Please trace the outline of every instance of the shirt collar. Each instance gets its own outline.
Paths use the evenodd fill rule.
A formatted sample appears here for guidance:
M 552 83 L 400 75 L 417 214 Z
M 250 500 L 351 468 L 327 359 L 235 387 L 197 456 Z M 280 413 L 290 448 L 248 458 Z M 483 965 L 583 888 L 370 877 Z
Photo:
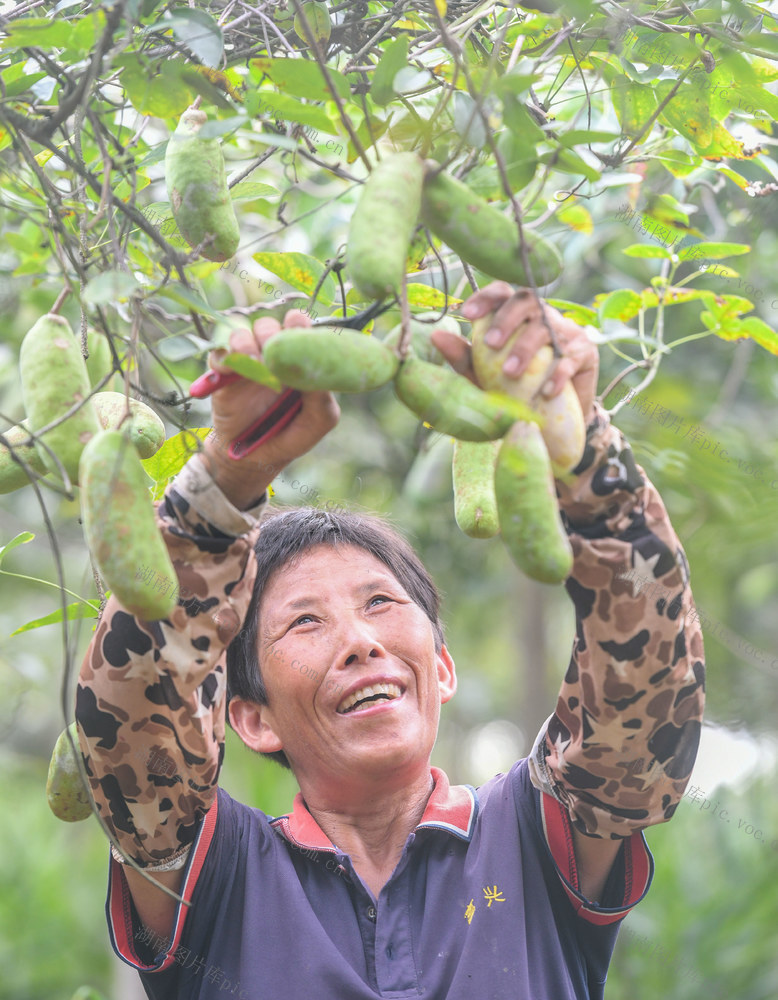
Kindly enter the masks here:
M 439 768 L 431 767 L 434 786 L 420 822 L 415 829 L 436 829 L 447 832 L 467 842 L 471 840 L 478 811 L 478 799 L 474 788 L 469 785 L 450 785 L 447 775 Z M 322 830 L 305 805 L 302 794 L 298 792 L 294 799 L 292 812 L 271 820 L 271 824 L 290 842 L 301 848 L 309 850 L 324 850 L 337 853 L 337 849 Z

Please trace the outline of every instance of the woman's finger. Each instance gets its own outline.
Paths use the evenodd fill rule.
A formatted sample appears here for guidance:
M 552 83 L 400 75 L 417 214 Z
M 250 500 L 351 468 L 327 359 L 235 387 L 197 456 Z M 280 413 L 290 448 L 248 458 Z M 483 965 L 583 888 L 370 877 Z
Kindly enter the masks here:
M 297 327 L 312 327 L 312 322 L 309 315 L 301 310 L 297 309 L 291 309 L 285 315 L 283 323 L 284 328 Z
M 461 313 L 463 317 L 469 320 L 480 318 L 500 306 L 503 302 L 514 294 L 514 288 L 505 281 L 494 281 L 469 297 L 462 307 Z
M 443 355 L 455 371 L 475 381 L 474 372 L 472 366 L 472 351 L 470 342 L 460 335 L 444 329 L 437 329 L 432 331 L 430 338 L 431 342 Z

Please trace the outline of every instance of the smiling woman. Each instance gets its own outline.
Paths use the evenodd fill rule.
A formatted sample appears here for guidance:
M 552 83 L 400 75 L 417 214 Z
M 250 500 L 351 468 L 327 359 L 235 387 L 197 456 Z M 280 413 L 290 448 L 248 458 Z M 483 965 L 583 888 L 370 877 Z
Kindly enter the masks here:
M 309 508 L 297 508 L 268 513 L 256 544 L 257 575 L 244 629 L 228 649 L 227 658 L 228 677 L 227 686 L 228 700 L 237 697 L 263 705 L 268 705 L 268 694 L 258 655 L 258 646 L 262 615 L 262 597 L 271 577 L 286 570 L 293 573 L 295 563 L 303 553 L 319 545 L 336 547 L 351 546 L 362 549 L 384 564 L 402 587 L 424 612 L 432 625 L 437 651 L 445 641 L 442 622 L 439 617 L 440 597 L 431 578 L 410 545 L 380 517 L 349 513 L 337 513 Z M 283 751 L 266 754 L 285 767 L 290 766 Z
M 704 678 L 700 622 L 688 620 L 692 599 L 685 556 L 659 497 L 595 398 L 598 354 L 580 326 L 549 309 L 547 317 L 563 341 L 565 361 L 587 424 L 585 453 L 573 475 L 556 483 L 560 513 L 575 555 L 567 587 L 576 611 L 576 637 L 555 710 L 542 726 L 530 754 L 477 789 L 456 785 L 430 763 L 443 707 L 457 692 L 456 667 L 445 643 L 436 587 L 411 546 L 380 517 L 310 508 L 272 510 L 267 502 L 268 466 L 284 468 L 323 438 L 337 423 L 338 407 L 328 392 L 304 392 L 301 413 L 271 443 L 237 463 L 223 449 L 250 413 L 266 414 L 278 394 L 253 383 L 213 393 L 214 436 L 184 465 L 156 510 L 182 591 L 203 595 L 196 603 L 180 602 L 164 621 L 139 621 L 110 598 L 82 666 L 76 711 L 91 793 L 122 852 L 112 854 L 109 909 L 117 952 L 140 971 L 150 997 L 213 1000 L 218 993 L 178 966 L 179 944 L 269 995 L 309 996 L 313 980 L 323 1000 L 419 994 L 440 1000 L 470 1000 L 477 980 L 479 996 L 530 1000 L 599 1000 L 620 921 L 647 891 L 653 872 L 642 829 L 671 819 L 689 778 L 699 738 Z M 275 818 L 235 800 L 220 785 L 227 703 L 230 724 L 247 747 L 291 769 L 300 790 L 289 813 Z M 494 312 L 500 340 L 522 325 L 528 363 L 549 334 L 528 298 L 498 281 L 469 300 L 469 318 Z M 260 320 L 252 331 L 235 331 L 230 347 L 259 357 L 279 324 Z M 634 569 L 678 594 L 670 606 L 641 592 L 619 577 Z M 164 953 L 137 952 L 135 915 L 168 942 Z M 153 740 L 173 766 L 161 775 L 132 753 Z M 285 941 L 306 940 L 305 961 L 294 961 Z M 465 341 L 436 345 L 453 364 Z M 143 876 L 181 894 L 178 904 Z

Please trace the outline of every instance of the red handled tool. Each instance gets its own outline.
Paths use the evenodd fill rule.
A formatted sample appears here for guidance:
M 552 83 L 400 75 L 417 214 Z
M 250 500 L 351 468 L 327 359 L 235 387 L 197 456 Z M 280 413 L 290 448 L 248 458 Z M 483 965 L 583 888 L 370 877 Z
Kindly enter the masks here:
M 289 424 L 299 412 L 302 406 L 302 395 L 300 391 L 287 387 L 272 406 L 230 443 L 227 455 L 236 460 L 241 459 L 271 438 Z M 204 398 L 243 377 L 236 372 L 219 372 L 210 370 L 193 382 L 190 388 L 190 396 L 200 399 Z M 314 326 L 338 326 L 342 328 L 361 330 L 372 319 L 391 308 L 393 304 L 379 301 L 354 316 L 345 318 L 334 317 L 317 321 Z
M 298 390 L 287 388 L 281 394 L 274 404 L 230 443 L 227 455 L 236 460 L 242 459 L 279 432 L 290 423 L 299 412 L 302 406 L 302 394 Z M 190 395 L 199 399 L 207 397 L 215 391 L 235 382 L 242 377 L 236 372 L 219 372 L 211 370 L 194 381 L 190 388 Z

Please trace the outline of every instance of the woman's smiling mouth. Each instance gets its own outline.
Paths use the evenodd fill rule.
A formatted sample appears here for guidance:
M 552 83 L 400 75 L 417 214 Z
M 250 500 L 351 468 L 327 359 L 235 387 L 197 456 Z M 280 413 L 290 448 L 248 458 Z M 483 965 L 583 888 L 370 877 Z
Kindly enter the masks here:
M 383 701 L 393 701 L 401 697 L 404 692 L 400 686 L 392 682 L 381 682 L 365 685 L 355 690 L 342 699 L 337 709 L 338 714 L 348 714 L 369 707 L 373 707 Z

